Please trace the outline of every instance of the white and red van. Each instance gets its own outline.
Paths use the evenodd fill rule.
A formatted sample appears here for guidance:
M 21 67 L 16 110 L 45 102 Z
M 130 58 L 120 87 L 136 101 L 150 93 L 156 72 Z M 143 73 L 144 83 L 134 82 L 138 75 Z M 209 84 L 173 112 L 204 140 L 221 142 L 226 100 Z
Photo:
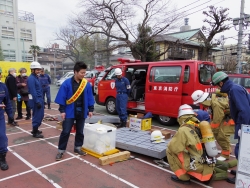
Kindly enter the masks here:
M 214 63 L 210 62 L 191 60 L 163 61 L 155 62 L 140 62 L 137 60 L 122 59 L 121 57 L 119 65 L 112 66 L 107 73 L 98 84 L 98 88 L 96 96 L 96 100 L 97 104 L 105 106 L 109 114 L 116 114 L 116 102 L 115 76 L 114 72 L 115 68 L 121 68 L 124 76 L 128 78 L 131 84 L 131 93 L 127 107 L 127 111 L 134 111 L 142 113 L 150 112 L 157 117 L 161 124 L 168 125 L 172 125 L 175 121 L 178 114 L 178 109 L 181 104 L 189 104 L 193 106 L 191 95 L 194 91 L 199 89 L 208 92 L 214 92 L 215 88 L 211 87 L 210 83 L 213 75 L 216 71 L 216 67 Z
M 105 70 L 105 67 L 101 65 L 98 66 L 97 65 L 94 69 L 90 71 L 85 75 L 85 79 L 87 79 L 90 83 L 92 87 L 93 94 L 95 94 L 94 91 L 94 84 L 96 79 L 100 73 L 101 72 Z

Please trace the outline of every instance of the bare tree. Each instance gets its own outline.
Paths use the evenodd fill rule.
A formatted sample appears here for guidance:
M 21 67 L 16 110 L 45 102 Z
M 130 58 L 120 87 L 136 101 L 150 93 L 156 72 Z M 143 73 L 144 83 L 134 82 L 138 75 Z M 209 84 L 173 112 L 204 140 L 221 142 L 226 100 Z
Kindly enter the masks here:
M 228 8 L 221 8 L 223 7 L 218 8 L 213 6 L 209 6 L 209 10 L 207 11 L 203 11 L 203 14 L 206 15 L 207 19 L 203 20 L 206 24 L 207 22 L 209 26 L 204 26 L 203 25 L 202 30 L 206 36 L 206 38 L 203 42 L 202 47 L 202 52 L 201 59 L 203 60 L 207 60 L 208 58 L 209 52 L 213 47 L 217 46 L 218 42 L 214 43 L 216 42 L 213 40 L 215 36 L 216 35 L 230 29 L 232 27 L 228 26 L 231 25 L 227 22 L 231 21 L 231 19 L 228 15 Z
M 55 34 L 57 39 L 62 41 L 67 45 L 69 49 L 68 53 L 65 54 L 64 58 L 69 58 L 74 62 L 79 61 L 80 59 L 80 50 L 78 45 L 79 43 L 79 41 L 82 37 L 82 33 L 80 33 L 80 31 L 73 26 L 71 25 L 70 25 L 66 27 L 61 27 L 57 33 Z
M 228 73 L 231 73 L 235 71 L 235 68 L 237 64 L 236 57 L 231 55 L 227 57 L 226 58 L 223 64 L 224 68 L 224 71 Z
M 82 6 L 84 10 L 74 19 L 71 19 L 71 23 L 79 29 L 82 33 L 90 35 L 97 34 L 105 35 L 109 41 L 118 41 L 123 43 L 113 43 L 107 47 L 111 50 L 121 47 L 129 47 L 134 57 L 137 59 L 145 60 L 143 52 L 139 51 L 136 45 L 141 38 L 142 34 L 148 26 L 151 28 L 150 35 L 147 36 L 147 40 L 151 40 L 157 35 L 165 33 L 170 30 L 175 28 L 179 23 L 177 22 L 181 16 L 174 8 L 172 8 L 170 0 L 118 0 L 82 0 Z M 140 29 L 138 29 L 138 25 L 140 25 Z

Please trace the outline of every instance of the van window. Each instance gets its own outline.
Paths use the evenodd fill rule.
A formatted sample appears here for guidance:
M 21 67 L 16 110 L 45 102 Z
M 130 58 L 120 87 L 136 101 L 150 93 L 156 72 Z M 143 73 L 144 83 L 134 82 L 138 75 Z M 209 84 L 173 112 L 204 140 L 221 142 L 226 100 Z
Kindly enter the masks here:
M 187 64 L 185 67 L 184 74 L 183 84 L 184 83 L 188 83 L 189 82 L 190 72 L 190 68 Z
M 236 84 L 239 84 L 239 86 L 241 82 L 241 78 L 231 77 L 229 77 L 230 80 Z
M 116 77 L 114 73 L 115 69 L 111 69 L 108 73 L 104 79 L 107 80 L 114 80 Z
M 248 89 L 250 88 L 250 78 L 245 78 L 244 87 Z
M 169 66 L 167 67 L 153 67 L 150 72 L 150 81 L 155 82 L 173 83 L 178 83 L 180 80 L 181 71 L 182 67 L 180 66 Z
M 210 85 L 211 80 L 212 82 L 212 77 L 213 75 L 216 71 L 214 66 L 212 65 L 204 64 L 200 64 L 199 67 L 199 79 L 200 83 L 206 85 Z

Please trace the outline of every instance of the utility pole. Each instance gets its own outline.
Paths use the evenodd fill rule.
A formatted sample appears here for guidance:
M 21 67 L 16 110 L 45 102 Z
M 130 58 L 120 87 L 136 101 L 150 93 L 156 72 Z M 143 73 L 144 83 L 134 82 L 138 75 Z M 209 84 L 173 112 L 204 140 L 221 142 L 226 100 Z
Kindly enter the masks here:
M 97 39 L 96 37 L 94 43 L 95 49 L 95 53 L 94 57 L 95 61 L 95 68 L 97 65 L 97 60 L 98 56 L 97 51 Z
M 239 27 L 238 38 L 237 53 L 237 60 L 236 73 L 241 73 L 241 65 L 242 49 L 242 45 L 243 29 L 243 24 L 244 14 L 244 10 L 245 0 L 241 0 L 241 7 L 240 14 Z
M 221 64 L 221 69 L 223 65 L 223 70 L 224 68 L 225 63 L 224 52 L 224 45 L 225 41 L 224 38 L 225 40 L 224 35 L 222 35 L 221 38 L 222 51 Z

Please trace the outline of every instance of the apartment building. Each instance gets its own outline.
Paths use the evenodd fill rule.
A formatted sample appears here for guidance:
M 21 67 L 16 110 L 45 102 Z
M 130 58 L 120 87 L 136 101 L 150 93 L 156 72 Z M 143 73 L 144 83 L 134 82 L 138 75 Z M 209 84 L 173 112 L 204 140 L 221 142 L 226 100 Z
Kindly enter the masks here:
M 36 24 L 34 19 L 34 15 L 30 12 L 22 11 L 18 10 L 18 0 L 0 0 L 0 43 L 3 53 L 5 61 L 16 62 L 31 62 L 33 59 L 32 55 L 28 53 L 31 45 L 36 45 Z

